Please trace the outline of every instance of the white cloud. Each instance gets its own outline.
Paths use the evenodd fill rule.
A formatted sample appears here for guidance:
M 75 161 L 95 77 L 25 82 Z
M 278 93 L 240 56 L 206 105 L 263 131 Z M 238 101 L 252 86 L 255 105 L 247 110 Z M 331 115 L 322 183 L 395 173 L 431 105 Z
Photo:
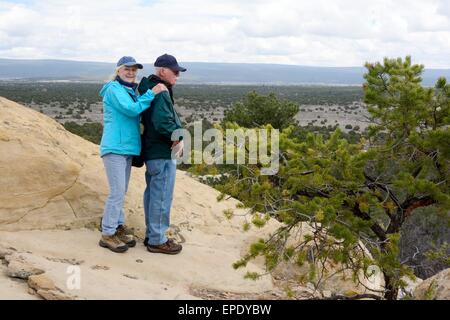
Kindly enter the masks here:
M 450 20 L 450 2 L 447 0 L 439 0 L 438 2 L 437 13 L 443 16 L 448 20 Z
M 104 61 L 116 61 L 121 55 L 132 55 L 141 61 L 152 62 L 157 55 L 167 52 L 175 55 L 183 61 L 238 62 L 282 63 L 308 65 L 341 66 L 361 66 L 366 61 L 380 60 L 385 56 L 397 57 L 411 54 L 417 62 L 423 63 L 428 67 L 450 67 L 450 61 L 448 57 L 450 38 L 450 6 L 446 0 L 379 0 L 367 1 L 345 0 L 330 1 L 322 0 L 282 0 L 274 1 L 266 0 L 244 1 L 230 0 L 219 3 L 213 0 L 117 1 L 86 1 L 51 0 L 47 1 L 37 1 L 28 6 L 6 1 L 0 2 L 0 57 L 19 58 L 50 58 Z

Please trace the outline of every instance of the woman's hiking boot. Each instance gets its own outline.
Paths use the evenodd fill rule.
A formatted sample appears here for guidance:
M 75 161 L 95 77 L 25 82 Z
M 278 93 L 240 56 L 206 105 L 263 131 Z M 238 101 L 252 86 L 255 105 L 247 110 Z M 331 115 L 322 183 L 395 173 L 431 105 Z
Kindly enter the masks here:
M 128 245 L 120 240 L 117 236 L 116 234 L 110 236 L 102 235 L 101 240 L 100 238 L 99 245 L 102 247 L 107 248 L 114 252 L 118 253 L 122 253 L 127 251 L 128 249 Z

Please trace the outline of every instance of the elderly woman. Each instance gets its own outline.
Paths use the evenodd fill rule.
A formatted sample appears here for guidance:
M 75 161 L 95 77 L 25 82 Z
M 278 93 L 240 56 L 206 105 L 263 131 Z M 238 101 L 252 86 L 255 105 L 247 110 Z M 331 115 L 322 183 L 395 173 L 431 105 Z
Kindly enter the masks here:
M 140 125 L 140 114 L 150 107 L 151 102 L 157 94 L 168 89 L 163 85 L 158 85 L 147 91 L 140 96 L 136 95 L 135 91 L 137 87 L 136 78 L 138 69 L 143 69 L 142 64 L 137 63 L 134 58 L 125 56 L 118 61 L 116 71 L 112 80 L 105 84 L 99 93 L 103 99 L 104 127 L 100 148 L 109 184 L 110 192 L 105 205 L 102 222 L 102 234 L 99 245 L 115 252 L 123 252 L 136 245 L 133 235 L 124 223 L 125 217 L 123 208 L 125 196 L 128 186 L 131 171 L 132 157 L 140 154 L 141 148 Z

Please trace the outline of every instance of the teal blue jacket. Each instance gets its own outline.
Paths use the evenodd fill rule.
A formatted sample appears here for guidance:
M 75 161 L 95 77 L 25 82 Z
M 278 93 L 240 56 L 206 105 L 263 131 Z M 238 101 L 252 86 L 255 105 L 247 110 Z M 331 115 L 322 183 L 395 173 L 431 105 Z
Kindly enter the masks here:
M 140 114 L 149 108 L 155 96 L 151 90 L 144 92 L 141 96 L 137 96 L 133 89 L 122 85 L 116 81 L 110 81 L 104 85 L 99 94 L 103 99 L 104 128 L 100 146 L 100 152 L 102 157 L 109 153 L 124 155 L 139 155 L 141 151 L 140 118 Z

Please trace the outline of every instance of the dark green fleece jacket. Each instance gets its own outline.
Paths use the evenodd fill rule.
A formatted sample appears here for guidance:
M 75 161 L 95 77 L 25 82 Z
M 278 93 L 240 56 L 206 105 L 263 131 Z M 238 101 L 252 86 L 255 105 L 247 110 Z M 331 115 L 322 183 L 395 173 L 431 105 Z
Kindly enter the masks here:
M 171 148 L 173 141 L 181 140 L 179 136 L 172 139 L 172 134 L 175 130 L 183 128 L 178 115 L 174 108 L 172 89 L 157 76 L 153 75 L 149 77 L 144 77 L 139 84 L 138 90 L 140 94 L 144 94 L 147 90 L 151 89 L 159 83 L 163 83 L 169 88 L 169 92 L 165 91 L 155 96 L 150 106 L 142 115 L 141 121 L 144 127 L 144 132 L 142 138 L 142 148 L 141 154 L 144 160 L 165 159 L 171 159 Z

